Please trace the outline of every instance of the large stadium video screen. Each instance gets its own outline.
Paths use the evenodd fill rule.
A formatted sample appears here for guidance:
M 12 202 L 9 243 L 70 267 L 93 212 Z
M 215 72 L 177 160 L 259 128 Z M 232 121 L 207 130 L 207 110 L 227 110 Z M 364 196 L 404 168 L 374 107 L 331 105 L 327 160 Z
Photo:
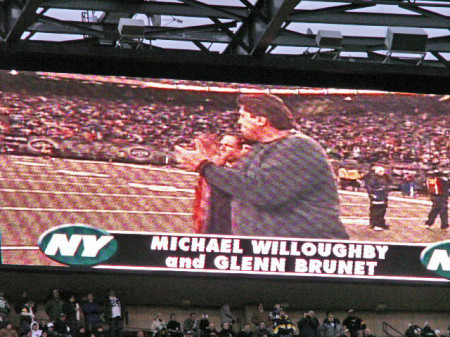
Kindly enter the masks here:
M 450 271 L 448 217 L 448 178 L 450 163 L 450 96 L 342 89 L 293 87 L 36 72 L 0 71 L 0 228 L 1 260 L 3 265 L 84 268 L 150 272 L 161 271 L 218 274 L 374 279 L 446 282 Z

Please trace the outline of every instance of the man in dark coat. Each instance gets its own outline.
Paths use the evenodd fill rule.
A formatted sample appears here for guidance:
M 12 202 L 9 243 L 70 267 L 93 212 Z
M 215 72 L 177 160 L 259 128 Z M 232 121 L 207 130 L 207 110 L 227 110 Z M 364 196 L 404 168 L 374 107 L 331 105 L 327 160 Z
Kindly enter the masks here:
M 249 324 L 245 324 L 242 330 L 237 333 L 237 337 L 253 337 L 253 332 L 252 332 Z
M 265 322 L 261 322 L 256 330 L 256 335 L 257 337 L 261 337 L 266 336 L 266 337 L 271 336 L 271 332 L 270 331 L 266 326 Z
M 222 328 L 219 333 L 218 336 L 221 337 L 235 337 L 236 335 L 236 334 L 233 330 L 231 324 L 227 322 L 226 322 L 222 324 Z
M 50 321 L 53 322 L 57 320 L 63 312 L 64 301 L 61 299 L 59 290 L 58 289 L 54 289 L 52 293 L 52 298 L 46 303 L 45 310 L 48 316 Z
M 216 329 L 214 323 L 210 322 L 207 328 L 205 329 L 204 334 L 205 337 L 216 337 L 220 334 L 219 333 Z
M 171 313 L 169 322 L 167 324 L 167 329 L 171 337 L 182 337 L 183 335 L 180 322 L 179 323 L 176 319 L 176 315 Z
M 88 329 L 91 333 L 95 332 L 95 328 L 102 323 L 100 316 L 103 312 L 103 308 L 101 305 L 94 301 L 94 297 L 92 293 L 87 294 L 87 301 L 82 304 L 82 309 L 84 316 L 86 325 Z
M 66 320 L 71 330 L 71 334 L 74 335 L 77 333 L 78 327 L 78 323 L 80 319 L 80 307 L 76 300 L 76 298 L 74 294 L 70 295 L 70 296 L 68 301 L 64 303 L 63 307 L 63 311 L 66 316 Z
M 242 135 L 245 139 L 255 143 L 250 153 L 240 161 L 239 168 L 229 168 L 218 165 L 209 158 L 201 142 L 195 151 L 180 151 L 179 160 L 187 169 L 198 171 L 210 186 L 214 186 L 230 196 L 232 200 L 232 234 L 243 235 L 253 235 L 339 239 L 348 239 L 348 234 L 339 219 L 339 200 L 334 176 L 324 151 L 317 142 L 303 134 L 292 130 L 295 125 L 291 111 L 281 99 L 272 94 L 241 95 L 238 101 L 240 117 L 238 121 Z
M 370 228 L 376 231 L 380 231 L 389 229 L 389 226 L 386 224 L 385 217 L 388 205 L 388 199 L 389 187 L 391 183 L 391 180 L 389 176 L 385 171 L 384 167 L 376 165 L 372 167 L 372 171 L 364 177 L 365 184 L 369 197 L 370 203 L 369 214 Z
M 355 313 L 355 310 L 351 309 L 350 309 L 348 313 L 348 317 L 343 321 L 343 328 L 349 330 L 351 334 L 351 337 L 356 337 L 357 335 L 358 330 L 364 330 L 366 327 L 366 325 L 361 318 L 357 317 Z
M 317 337 L 319 322 L 315 316 L 315 312 L 311 310 L 307 313 L 305 313 L 303 317 L 299 320 L 297 324 L 300 334 L 300 336 L 305 337 Z
M 65 314 L 63 313 L 61 313 L 59 318 L 54 322 L 54 328 L 58 335 L 62 337 L 64 337 L 68 336 L 72 333 L 68 322 Z

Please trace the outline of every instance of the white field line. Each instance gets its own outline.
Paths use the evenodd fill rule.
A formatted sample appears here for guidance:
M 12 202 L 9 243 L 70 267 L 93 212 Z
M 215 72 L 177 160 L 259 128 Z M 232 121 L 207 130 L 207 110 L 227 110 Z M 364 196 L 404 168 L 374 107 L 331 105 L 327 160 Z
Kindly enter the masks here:
M 197 177 L 199 173 L 187 172 L 179 170 L 162 169 L 143 166 L 132 164 L 125 164 L 125 167 L 135 168 L 142 169 L 149 171 L 161 172 L 183 174 L 195 177 Z M 12 170 L 10 165 L 3 167 L 0 164 L 0 173 L 14 173 L 18 175 L 23 176 L 29 175 L 31 176 L 36 174 L 19 173 L 22 172 L 30 172 L 30 168 L 26 169 L 22 166 L 18 166 L 13 169 Z M 81 177 L 91 177 L 95 178 L 96 175 L 100 175 L 97 177 L 103 178 L 103 174 L 91 173 L 86 172 L 82 172 L 76 173 L 79 171 L 73 170 L 62 169 L 53 172 L 58 172 L 63 174 L 63 176 L 71 175 Z M 30 162 L 23 162 L 23 164 L 37 170 L 36 172 L 49 172 L 48 167 L 55 167 L 56 170 L 57 165 L 42 164 L 38 163 Z M 118 163 L 107 163 L 105 164 L 116 166 L 124 166 L 124 164 Z M 56 174 L 51 174 L 49 175 L 41 175 L 44 176 L 56 176 Z M 98 165 L 93 167 L 98 168 Z
M 342 217 L 340 217 L 342 223 L 344 224 L 361 225 L 368 225 L 369 223 L 369 219 L 357 219 Z
M 391 204 L 387 207 L 390 208 L 417 208 L 421 206 L 413 205 L 393 205 Z M 369 206 L 369 202 L 368 202 L 364 204 L 348 203 L 340 203 L 340 206 L 358 206 L 368 208 Z M 424 207 L 428 205 L 423 205 Z
M 188 200 L 192 200 L 192 197 L 181 197 L 159 196 L 155 196 L 132 194 L 123 194 L 101 193 L 79 192 L 50 191 L 42 190 L 30 190 L 8 189 L 0 189 L 0 192 L 11 193 L 41 194 L 64 195 L 69 195 L 92 196 L 112 197 L 125 198 L 132 198 L 155 199 L 171 199 Z
M 24 177 L 40 177 L 47 178 L 49 177 L 54 178 L 64 178 L 69 176 L 65 174 L 52 174 L 32 173 L 22 173 L 18 171 L 12 170 L 8 170 L 10 171 L 1 171 L 1 173 L 5 173 L 6 172 L 12 174 L 10 175 L 14 174 L 15 176 Z M 79 176 L 76 178 L 99 178 L 97 177 Z M 28 172 L 30 171 L 25 171 Z M 9 175 L 4 175 L 7 176 Z
M 111 187 L 120 187 L 129 188 L 129 185 L 104 184 L 83 183 L 75 183 L 63 182 L 55 181 L 43 180 L 23 179 L 0 178 L 0 181 L 24 182 L 32 183 L 47 184 L 63 185 L 86 186 L 90 186 Z
M 126 167 L 142 169 L 153 171 L 165 172 L 169 173 L 173 173 L 185 175 L 191 175 L 198 176 L 199 174 L 195 172 L 190 172 L 178 169 L 159 168 L 150 166 L 136 164 L 118 163 L 112 162 L 111 164 L 110 162 L 94 161 L 76 160 L 72 159 L 63 159 L 66 161 L 73 162 L 77 162 L 87 164 L 94 164 L 109 165 L 113 166 Z
M 29 177 L 34 177 L 46 179 L 51 178 L 68 179 L 66 180 L 73 179 L 88 179 L 93 180 L 95 179 L 106 178 L 106 177 L 90 175 L 82 175 L 74 176 L 76 175 L 58 174 L 44 174 L 32 173 L 28 173 L 22 174 L 24 173 L 11 172 L 15 175 L 14 176 L 22 178 Z M 12 174 L 8 175 L 2 175 L 5 177 L 12 176 Z M 9 179 L 7 178 L 2 178 L 5 179 Z M 34 180 L 29 180 L 32 181 Z
M 27 173 L 22 173 L 18 171 L 12 170 L 7 170 L 9 171 L 3 170 L 5 171 L 0 171 L 1 174 L 6 172 L 19 177 L 31 177 L 54 178 L 67 178 L 78 179 L 87 178 L 91 179 L 100 178 L 109 178 L 113 180 L 116 179 L 123 179 L 124 177 L 120 175 L 113 176 L 102 174 L 83 172 L 78 172 L 81 174 L 72 174 L 66 172 L 77 172 L 75 171 L 67 171 L 63 170 L 53 171 L 61 174 L 55 174 L 49 173 L 45 174 L 39 173 L 28 173 L 30 171 L 26 171 Z M 6 177 L 7 175 L 3 175 Z
M 151 185 L 136 183 L 129 183 L 129 186 L 137 188 L 148 189 L 153 191 L 168 192 L 182 192 L 195 193 L 195 189 L 180 189 L 172 186 L 156 185 Z
M 38 163 L 34 162 L 22 161 L 15 161 L 14 164 L 20 165 L 31 166 L 48 167 L 52 167 L 52 165 L 48 164 Z
M 76 176 L 78 177 L 66 175 L 46 174 L 29 173 L 23 174 L 18 174 L 14 171 L 8 171 L 12 173 L 21 178 L 9 178 L 5 177 L 0 179 L 0 180 L 11 180 L 15 179 L 15 181 L 20 181 L 33 182 L 44 183 L 51 180 L 45 179 L 47 180 L 34 180 L 30 179 L 24 180 L 18 180 L 24 177 L 31 177 L 54 178 L 71 178 L 72 180 L 79 179 L 89 179 L 93 180 L 99 178 L 104 178 L 97 176 Z M 158 183 L 168 184 L 172 184 L 176 181 L 162 180 L 158 179 Z M 115 178 L 117 180 L 125 178 L 121 176 L 116 177 L 111 175 L 110 180 L 114 181 Z M 138 184 L 140 183 L 135 183 L 131 182 L 130 184 Z M 106 186 L 102 184 L 98 186 Z M 67 180 L 70 181 L 70 179 Z
M 420 221 L 424 221 L 428 218 L 426 217 L 385 217 L 386 220 L 405 220 Z M 354 220 L 358 221 L 359 220 L 366 220 L 370 219 L 368 217 L 352 216 L 344 216 L 346 217 L 341 217 L 341 219 L 345 219 L 347 221 Z
M 111 187 L 130 188 L 129 184 L 124 185 L 110 184 L 106 184 L 84 183 L 74 183 L 64 182 L 54 181 L 44 180 L 22 179 L 0 178 L 0 181 L 24 182 L 33 183 L 47 184 L 64 185 L 85 186 Z M 184 189 L 179 189 L 179 191 L 185 191 Z M 172 182 L 166 181 L 168 182 L 166 183 L 174 183 Z M 192 191 L 194 190 L 189 190 L 187 189 L 186 191 Z
M 40 208 L 18 207 L 0 207 L 0 210 L 7 211 L 16 211 L 39 212 L 50 212 L 73 213 L 104 213 L 127 214 L 143 214 L 166 215 L 191 216 L 192 216 L 192 213 L 174 212 L 168 212 L 146 211 L 140 211 L 118 210 L 108 210 L 86 209 L 70 209 L 48 208 Z
M 393 196 L 389 196 L 388 200 L 399 201 L 409 203 L 419 204 L 424 205 L 431 206 L 433 202 L 426 200 L 422 200 L 406 198 L 395 197 Z M 357 192 L 338 190 L 339 194 L 353 196 L 360 197 L 364 197 L 368 198 L 367 193 L 361 192 Z
M 79 171 L 63 170 L 58 170 L 55 172 L 59 173 L 63 173 L 65 175 L 74 176 L 89 177 L 108 178 L 111 176 L 104 174 L 92 172 Z

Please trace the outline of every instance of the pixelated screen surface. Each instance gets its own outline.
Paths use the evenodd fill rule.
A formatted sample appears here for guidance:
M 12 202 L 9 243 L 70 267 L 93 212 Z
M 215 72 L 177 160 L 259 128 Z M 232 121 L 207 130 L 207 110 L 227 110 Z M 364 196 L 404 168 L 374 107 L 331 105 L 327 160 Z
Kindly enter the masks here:
M 1 71 L 0 76 L 0 227 L 3 264 L 56 266 L 64 264 L 43 254 L 38 241 L 46 232 L 63 225 L 81 224 L 112 232 L 128 233 L 132 232 L 213 235 L 236 235 L 240 237 L 273 237 L 404 244 L 427 244 L 450 239 L 449 231 L 442 230 L 439 216 L 430 228 L 423 228 L 432 205 L 425 181 L 432 170 L 446 171 L 449 167 L 449 122 L 450 98 L 445 96 L 334 89 L 304 88 L 87 75 Z M 388 200 L 384 219 L 389 229 L 370 221 L 369 176 L 376 166 L 382 166 L 389 177 Z M 269 115 L 273 104 L 276 109 L 288 107 L 288 126 L 275 124 L 284 116 Z M 209 162 L 196 157 L 199 146 L 211 157 Z M 262 95 L 269 100 L 253 103 L 248 98 Z M 238 98 L 245 101 L 239 109 Z M 255 112 L 259 105 L 263 113 Z

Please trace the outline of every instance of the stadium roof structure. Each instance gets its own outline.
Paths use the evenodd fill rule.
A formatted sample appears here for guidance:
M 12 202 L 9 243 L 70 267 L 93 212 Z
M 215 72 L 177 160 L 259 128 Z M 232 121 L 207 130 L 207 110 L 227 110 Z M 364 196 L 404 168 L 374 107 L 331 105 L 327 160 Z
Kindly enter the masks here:
M 444 85 L 450 76 L 450 1 L 424 0 L 221 0 L 0 0 L 0 66 L 5 69 L 9 68 L 140 76 L 190 78 L 194 79 L 306 85 L 346 86 L 447 93 L 449 89 Z M 406 33 L 422 29 L 426 34 L 426 48 L 422 50 L 389 50 L 385 41 L 388 28 L 397 28 Z M 142 20 L 144 27 L 141 37 L 125 37 L 118 28 L 120 19 Z M 330 32 L 343 36 L 334 47 L 323 42 Z

